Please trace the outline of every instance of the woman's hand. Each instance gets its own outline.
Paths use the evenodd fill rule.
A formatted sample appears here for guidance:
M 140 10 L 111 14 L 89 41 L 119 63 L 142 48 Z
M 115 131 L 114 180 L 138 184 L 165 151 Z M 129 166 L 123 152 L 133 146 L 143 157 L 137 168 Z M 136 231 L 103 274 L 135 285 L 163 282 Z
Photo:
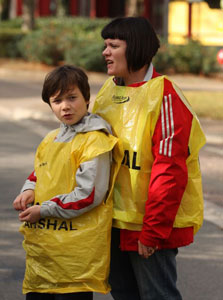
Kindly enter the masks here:
M 149 258 L 157 249 L 157 247 L 150 247 L 146 246 L 139 241 L 138 242 L 138 251 L 139 255 L 143 256 L 145 258 Z
M 29 223 L 34 223 L 38 221 L 41 217 L 40 212 L 40 205 L 35 205 L 33 206 L 28 208 L 24 211 L 19 214 L 19 219 L 21 222 L 26 221 L 31 222 Z
M 13 206 L 15 210 L 20 210 L 24 211 L 27 207 L 27 205 L 33 203 L 35 199 L 35 197 L 34 190 L 26 190 L 17 196 L 13 203 Z

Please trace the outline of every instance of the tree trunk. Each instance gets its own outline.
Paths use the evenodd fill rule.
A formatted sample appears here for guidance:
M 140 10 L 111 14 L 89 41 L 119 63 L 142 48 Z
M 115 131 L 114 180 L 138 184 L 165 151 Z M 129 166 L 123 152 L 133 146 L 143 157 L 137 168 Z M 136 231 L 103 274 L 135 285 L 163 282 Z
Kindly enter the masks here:
M 67 15 L 68 15 L 69 11 L 69 2 L 64 0 L 58 0 L 54 1 L 56 2 L 56 13 L 57 17 L 63 17 Z
M 9 19 L 10 5 L 10 1 L 8 0 L 9 1 L 5 0 L 0 0 L 0 11 L 1 17 L 0 19 L 3 20 L 7 20 Z
M 34 29 L 35 25 L 35 20 L 34 16 L 35 8 L 35 0 L 23 0 L 23 20 L 22 29 L 25 31 L 29 31 Z
M 137 14 L 137 0 L 130 0 L 128 1 L 127 16 L 136 16 Z
M 87 16 L 87 18 L 90 14 L 90 0 L 81 0 L 81 1 L 79 0 L 79 8 L 80 16 Z

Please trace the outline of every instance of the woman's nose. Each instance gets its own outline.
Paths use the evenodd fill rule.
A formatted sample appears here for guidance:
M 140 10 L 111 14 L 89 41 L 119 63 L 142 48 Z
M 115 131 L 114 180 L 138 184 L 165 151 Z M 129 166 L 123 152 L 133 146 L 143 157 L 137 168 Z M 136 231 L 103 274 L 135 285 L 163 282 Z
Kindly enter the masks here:
M 110 53 L 110 51 L 108 47 L 107 47 L 103 50 L 102 55 L 104 56 L 108 56 Z

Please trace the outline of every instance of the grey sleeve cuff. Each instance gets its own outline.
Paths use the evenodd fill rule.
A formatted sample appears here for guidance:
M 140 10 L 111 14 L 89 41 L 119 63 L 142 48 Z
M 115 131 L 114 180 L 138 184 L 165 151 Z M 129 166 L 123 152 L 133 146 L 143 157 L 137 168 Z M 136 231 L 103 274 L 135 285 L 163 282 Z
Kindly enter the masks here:
M 35 190 L 36 183 L 28 180 L 26 180 L 24 185 L 23 186 L 21 190 L 21 193 L 25 191 L 26 190 Z

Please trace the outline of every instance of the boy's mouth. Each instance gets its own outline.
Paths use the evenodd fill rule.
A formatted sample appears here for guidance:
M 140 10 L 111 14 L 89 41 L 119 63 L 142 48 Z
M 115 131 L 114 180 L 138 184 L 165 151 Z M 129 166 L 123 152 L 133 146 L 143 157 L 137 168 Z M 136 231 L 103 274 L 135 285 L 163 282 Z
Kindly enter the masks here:
M 64 118 L 68 118 L 72 117 L 72 114 L 67 114 L 63 115 Z

